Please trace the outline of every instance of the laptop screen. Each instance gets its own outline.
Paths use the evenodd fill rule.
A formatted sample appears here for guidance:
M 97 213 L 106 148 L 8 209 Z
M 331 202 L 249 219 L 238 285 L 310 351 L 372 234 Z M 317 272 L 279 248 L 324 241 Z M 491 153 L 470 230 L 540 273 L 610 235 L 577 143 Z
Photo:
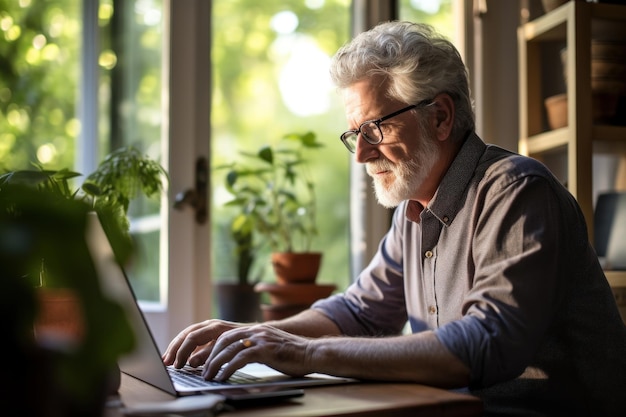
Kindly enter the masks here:
M 95 214 L 89 218 L 87 241 L 93 260 L 99 275 L 99 279 L 104 293 L 121 304 L 134 331 L 136 340 L 136 346 L 133 352 L 121 358 L 118 363 L 121 371 L 159 388 L 174 395 L 176 391 L 161 359 L 160 353 L 143 315 L 138 306 L 135 296 L 123 270 L 116 260 L 106 234 L 101 225 L 98 218 Z
M 626 270 L 626 192 L 607 192 L 599 195 L 596 204 L 594 215 L 594 245 L 597 254 L 603 262 L 604 269 L 615 270 Z

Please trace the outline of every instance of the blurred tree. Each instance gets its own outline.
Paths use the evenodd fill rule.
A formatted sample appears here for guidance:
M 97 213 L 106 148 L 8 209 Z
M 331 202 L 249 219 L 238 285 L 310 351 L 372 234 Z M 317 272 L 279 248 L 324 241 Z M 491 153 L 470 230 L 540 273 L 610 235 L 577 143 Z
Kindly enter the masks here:
M 79 76 L 80 18 L 80 2 L 69 0 L 48 0 L 44 2 L 31 0 L 0 0 L 0 168 L 28 168 L 31 162 L 37 161 L 48 164 L 51 168 L 72 167 L 74 162 L 74 151 L 80 128 L 75 112 L 75 106 Z

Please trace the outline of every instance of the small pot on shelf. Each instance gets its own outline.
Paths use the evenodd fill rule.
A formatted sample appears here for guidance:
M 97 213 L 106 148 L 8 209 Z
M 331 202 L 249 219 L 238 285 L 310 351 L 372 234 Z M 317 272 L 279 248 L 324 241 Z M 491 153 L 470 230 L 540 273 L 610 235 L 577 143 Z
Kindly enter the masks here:
M 315 284 L 321 263 L 322 254 L 318 252 L 276 252 L 271 254 L 271 259 L 277 281 L 273 283 L 260 282 L 255 287 L 255 291 L 268 294 L 270 303 L 260 305 L 264 321 L 282 319 L 296 314 L 310 307 L 316 300 L 328 297 L 337 287 L 333 284 Z
M 322 253 L 318 252 L 275 252 L 271 254 L 271 260 L 277 281 L 282 284 L 291 283 L 311 283 L 315 282 L 321 263 Z

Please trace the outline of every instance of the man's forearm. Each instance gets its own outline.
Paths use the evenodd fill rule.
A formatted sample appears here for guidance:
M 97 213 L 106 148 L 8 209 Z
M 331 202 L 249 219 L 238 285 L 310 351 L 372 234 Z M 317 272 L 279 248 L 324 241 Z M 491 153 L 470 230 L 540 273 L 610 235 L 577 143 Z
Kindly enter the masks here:
M 311 344 L 312 349 L 307 355 L 311 368 L 318 372 L 364 379 L 415 382 L 450 388 L 466 386 L 469 381 L 469 371 L 465 365 L 442 345 L 432 331 L 390 338 L 377 338 L 323 337 L 327 336 L 341 336 L 341 332 L 335 323 L 322 313 L 315 310 L 306 310 L 297 315 L 278 321 L 265 323 L 288 332 L 307 337 L 320 338 Z
M 427 331 L 422 333 L 386 338 L 363 338 L 341 337 L 320 338 L 311 343 L 307 357 L 310 367 L 318 372 L 367 380 L 402 381 L 419 383 L 449 388 L 465 387 L 469 382 L 469 369 L 443 346 L 433 332 Z
M 314 338 L 326 336 L 338 336 L 342 333 L 335 323 L 319 311 L 308 309 L 294 316 L 281 320 L 268 322 L 264 323 L 270 325 L 293 334 Z

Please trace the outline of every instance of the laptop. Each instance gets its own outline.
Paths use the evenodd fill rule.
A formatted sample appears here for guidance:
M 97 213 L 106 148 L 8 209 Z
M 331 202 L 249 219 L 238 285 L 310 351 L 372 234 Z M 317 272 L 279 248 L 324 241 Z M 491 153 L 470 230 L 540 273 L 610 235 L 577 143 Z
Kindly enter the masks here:
M 96 215 L 90 217 L 87 238 L 87 243 L 99 276 L 103 292 L 120 303 L 125 310 L 135 334 L 136 344 L 134 351 L 119 360 L 119 367 L 122 372 L 171 394 L 177 396 L 205 393 L 217 393 L 225 395 L 239 393 L 278 393 L 289 388 L 298 388 L 354 382 L 354 379 L 336 377 L 323 374 L 310 374 L 303 377 L 292 377 L 259 363 L 248 364 L 236 372 L 229 380 L 223 382 L 205 381 L 199 374 L 201 369 L 188 367 L 178 370 L 164 365 L 157 345 L 137 301 L 126 274 L 114 257 L 109 241 Z
M 610 270 L 626 270 L 626 192 L 619 192 L 615 191 L 602 193 L 598 196 L 594 213 L 594 246 L 604 268 Z

